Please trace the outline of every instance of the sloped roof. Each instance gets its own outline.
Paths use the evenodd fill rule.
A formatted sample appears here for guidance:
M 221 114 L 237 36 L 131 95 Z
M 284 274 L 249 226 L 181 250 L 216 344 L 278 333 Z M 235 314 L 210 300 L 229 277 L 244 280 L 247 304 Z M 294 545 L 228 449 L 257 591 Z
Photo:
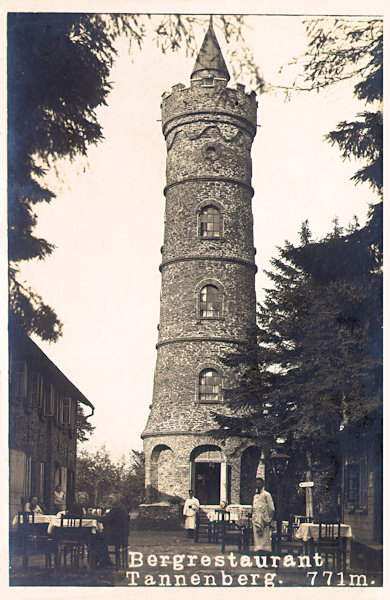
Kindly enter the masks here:
M 205 70 L 214 71 L 218 73 L 229 80 L 230 76 L 214 31 L 211 19 L 210 18 L 210 23 L 197 58 L 191 75 L 191 79 L 198 73 Z
M 36 367 L 39 363 L 43 369 L 51 374 L 53 381 L 57 381 L 68 391 L 69 395 L 73 396 L 77 401 L 89 407 L 94 411 L 94 405 L 80 391 L 48 357 L 31 338 L 22 331 L 18 329 L 9 329 L 9 340 L 10 356 L 15 350 L 21 359 L 35 362 Z

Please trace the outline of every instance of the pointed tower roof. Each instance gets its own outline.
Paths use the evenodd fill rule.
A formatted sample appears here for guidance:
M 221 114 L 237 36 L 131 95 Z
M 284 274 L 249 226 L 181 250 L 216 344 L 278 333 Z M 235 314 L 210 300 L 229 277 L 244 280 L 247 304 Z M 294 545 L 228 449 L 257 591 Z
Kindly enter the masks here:
M 201 71 L 212 71 L 214 75 L 218 74 L 229 80 L 230 76 L 227 68 L 212 25 L 212 17 L 210 17 L 209 27 L 207 31 L 197 58 L 190 78 L 192 78 Z

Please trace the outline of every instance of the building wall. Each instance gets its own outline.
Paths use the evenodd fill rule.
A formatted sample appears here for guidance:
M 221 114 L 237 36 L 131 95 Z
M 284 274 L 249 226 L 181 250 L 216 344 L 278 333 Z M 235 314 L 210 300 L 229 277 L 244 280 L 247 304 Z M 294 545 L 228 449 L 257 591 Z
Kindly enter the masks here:
M 367 459 L 367 469 L 366 502 L 357 502 L 353 507 L 348 501 L 347 492 L 344 493 L 343 522 L 351 525 L 353 533 L 354 539 L 362 543 L 369 544 L 382 543 L 382 535 L 381 531 L 382 527 L 381 500 L 382 493 L 381 470 L 381 461 L 376 453 L 369 451 L 357 452 L 345 458 L 344 472 L 347 465 L 353 463 L 357 464 L 362 459 Z M 360 486 L 364 485 L 360 477 Z M 344 474 L 344 490 L 346 482 Z
M 9 414 L 10 480 L 10 500 L 11 520 L 18 511 L 23 510 L 23 505 L 33 493 L 49 512 L 53 509 L 53 491 L 59 482 L 67 495 L 68 504 L 73 501 L 76 458 L 76 416 L 77 402 L 75 397 L 71 398 L 69 388 L 61 377 L 56 377 L 50 366 L 50 361 L 45 362 L 43 353 L 34 355 L 31 351 L 34 342 L 29 341 L 25 344 L 11 342 Z M 69 411 L 63 409 L 63 398 L 69 398 Z M 39 375 L 41 386 L 36 387 L 37 377 Z M 50 396 L 47 391 L 48 386 L 52 386 Z
M 344 437 L 343 502 L 343 521 L 352 527 L 354 539 L 359 542 L 370 545 L 383 543 L 383 501 L 382 497 L 383 491 L 382 446 L 381 442 L 382 418 L 379 410 L 378 413 L 374 412 L 358 426 L 347 428 Z

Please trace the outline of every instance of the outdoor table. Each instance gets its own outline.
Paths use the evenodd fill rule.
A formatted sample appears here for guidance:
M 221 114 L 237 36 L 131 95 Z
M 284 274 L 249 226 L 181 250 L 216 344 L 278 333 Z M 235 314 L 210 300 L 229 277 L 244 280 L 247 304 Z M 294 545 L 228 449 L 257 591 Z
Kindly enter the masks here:
M 34 513 L 34 524 L 38 524 L 45 523 L 50 524 L 52 520 L 56 518 L 56 516 L 54 515 L 40 514 Z M 19 521 L 19 516 L 17 515 L 13 518 L 12 523 L 12 525 L 18 525 Z
M 311 523 L 302 523 L 295 532 L 294 537 L 301 539 L 305 542 L 307 542 L 312 539 L 319 539 L 319 524 Z M 340 537 L 347 538 L 353 538 L 351 525 L 341 524 L 340 529 Z
M 228 505 L 225 509 L 221 508 L 218 508 L 210 510 L 206 513 L 208 519 L 213 522 L 214 521 L 226 520 L 235 521 L 240 521 L 247 518 L 251 516 L 252 509 L 252 505 Z
M 61 528 L 61 516 L 54 515 L 40 514 L 34 514 L 34 524 L 48 524 L 47 533 L 50 534 L 52 533 L 54 528 Z M 91 528 L 91 533 L 101 532 L 103 529 L 103 524 L 99 522 L 95 518 L 81 517 L 82 519 L 82 527 Z M 16 515 L 12 521 L 12 525 L 14 526 L 18 524 L 18 515 Z
M 34 548 L 36 552 L 40 548 L 45 555 L 46 566 L 51 566 L 51 556 L 54 549 L 52 540 L 49 537 L 48 529 L 53 519 L 55 519 L 55 515 L 51 515 L 36 513 L 34 513 L 34 522 L 23 522 L 20 514 L 15 516 L 12 521 L 11 526 L 15 526 L 20 534 L 19 543 L 21 544 L 22 554 L 22 561 L 24 569 L 28 567 L 28 558 L 29 552 Z
M 56 517 L 55 515 L 41 514 L 34 513 L 34 523 L 30 525 L 43 525 L 47 524 L 49 528 L 51 523 Z M 19 515 L 16 515 L 13 519 L 11 523 L 11 530 L 14 531 L 18 528 L 19 522 Z M 39 527 L 42 534 L 44 533 L 44 527 Z
M 305 542 L 306 546 L 306 551 L 308 551 L 310 545 L 314 544 L 314 541 L 319 539 L 319 524 L 313 523 L 302 523 L 296 531 L 295 530 L 294 537 L 297 539 L 301 539 Z M 346 566 L 348 567 L 350 563 L 351 538 L 353 537 L 352 529 L 350 525 L 344 524 L 340 524 L 340 538 L 344 538 L 345 543 L 346 561 Z
M 226 509 L 230 515 L 230 520 L 235 521 L 239 521 L 243 519 L 247 519 L 252 513 L 252 505 L 229 504 Z
M 78 517 L 75 519 L 82 519 L 81 524 L 82 528 L 90 528 L 92 534 L 96 534 L 96 532 L 101 532 L 103 529 L 103 524 L 93 518 L 83 517 Z M 61 517 L 54 516 L 51 520 L 48 527 L 48 533 L 51 534 L 54 528 L 61 528 Z
M 240 532 L 243 548 L 248 546 L 247 540 L 249 535 L 249 528 L 252 506 L 250 505 L 229 505 L 225 508 L 217 508 L 207 511 L 206 516 L 212 524 L 212 539 L 214 543 L 218 543 L 220 537 L 223 531 L 228 527 L 232 533 L 233 530 Z

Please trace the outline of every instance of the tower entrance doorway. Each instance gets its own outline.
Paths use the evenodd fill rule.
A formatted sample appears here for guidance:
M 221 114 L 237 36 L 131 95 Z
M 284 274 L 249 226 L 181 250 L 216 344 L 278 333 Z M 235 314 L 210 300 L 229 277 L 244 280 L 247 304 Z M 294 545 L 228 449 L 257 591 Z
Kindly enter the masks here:
M 199 462 L 195 464 L 195 495 L 199 500 L 201 505 L 214 504 L 220 504 L 220 485 L 221 467 L 220 463 L 203 463 Z
M 206 445 L 195 448 L 191 454 L 191 485 L 195 492 L 195 496 L 199 499 L 201 505 L 212 505 L 219 504 L 228 498 L 228 492 L 229 482 L 227 476 L 227 464 L 219 447 L 211 445 Z

